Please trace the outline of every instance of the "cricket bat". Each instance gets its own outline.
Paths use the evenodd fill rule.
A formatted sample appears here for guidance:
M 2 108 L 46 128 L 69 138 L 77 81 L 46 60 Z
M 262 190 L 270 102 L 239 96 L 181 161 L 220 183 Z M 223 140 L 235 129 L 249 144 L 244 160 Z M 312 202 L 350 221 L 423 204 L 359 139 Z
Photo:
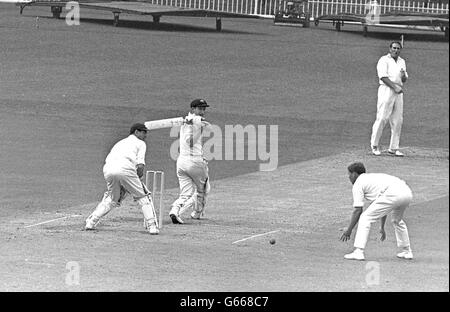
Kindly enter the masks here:
M 165 128 L 170 128 L 176 126 L 180 126 L 182 125 L 184 121 L 184 117 L 174 117 L 176 118 L 171 118 L 158 120 L 148 121 L 144 123 L 146 127 L 150 130 L 160 129 Z

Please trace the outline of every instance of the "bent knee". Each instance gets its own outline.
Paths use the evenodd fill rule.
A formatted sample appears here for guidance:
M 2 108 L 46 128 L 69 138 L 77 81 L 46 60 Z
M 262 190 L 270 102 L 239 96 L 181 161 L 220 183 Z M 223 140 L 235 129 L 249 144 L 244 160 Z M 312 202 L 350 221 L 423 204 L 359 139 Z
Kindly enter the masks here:
M 389 121 L 389 118 L 387 117 L 383 117 L 385 116 L 377 118 L 377 120 L 380 124 L 384 125 L 385 124 Z
M 404 223 L 402 219 L 398 219 L 394 218 L 391 220 L 391 222 L 394 226 L 398 226 L 404 224 Z
M 397 119 L 392 121 L 392 124 L 395 125 L 399 126 L 403 124 L 403 118 L 399 118 Z
M 369 224 L 373 223 L 378 219 L 376 218 L 378 217 L 363 213 L 360 217 L 358 222 L 361 223 L 369 223 Z
M 182 195 L 181 194 L 179 198 L 184 201 L 185 201 L 191 198 L 196 193 L 194 193 L 187 195 L 188 194 Z
M 135 200 L 142 206 L 151 204 L 150 203 L 150 201 L 148 197 L 148 196 L 144 196 L 146 197 L 142 197 Z

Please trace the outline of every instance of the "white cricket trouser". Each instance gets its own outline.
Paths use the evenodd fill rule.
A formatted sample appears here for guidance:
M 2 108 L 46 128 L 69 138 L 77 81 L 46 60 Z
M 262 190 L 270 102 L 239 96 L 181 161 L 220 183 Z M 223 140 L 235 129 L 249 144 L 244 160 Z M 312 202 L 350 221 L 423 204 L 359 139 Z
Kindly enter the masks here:
M 129 193 L 136 199 L 142 198 L 146 195 L 143 187 L 142 182 L 139 178 L 135 170 L 128 170 L 112 168 L 109 168 L 105 165 L 103 169 L 104 177 L 107 184 L 107 189 L 110 196 L 113 201 L 119 203 L 123 199 L 122 197 L 123 189 Z
M 97 206 L 92 215 L 93 215 L 97 218 L 101 218 L 108 213 L 114 208 L 119 207 L 121 203 L 128 193 L 132 195 L 134 199 L 138 200 L 142 207 L 146 219 L 153 218 L 149 216 L 154 215 L 153 210 L 149 213 L 146 212 L 151 209 L 146 206 L 154 204 L 151 201 L 147 204 L 146 195 L 142 183 L 137 174 L 136 171 L 130 170 L 126 170 L 119 168 L 111 168 L 105 165 L 103 168 L 104 177 L 107 185 L 107 190 L 104 194 L 102 201 Z
M 400 137 L 403 120 L 403 93 L 396 94 L 390 87 L 381 84 L 378 89 L 377 114 L 372 129 L 371 142 L 371 146 L 379 146 L 379 142 L 384 128 L 388 120 L 389 121 L 391 129 L 390 149 L 395 150 L 399 148 Z
M 177 160 L 177 176 L 179 181 L 180 193 L 179 197 L 172 205 L 174 212 L 180 215 L 188 209 L 191 208 L 198 213 L 203 212 L 206 202 L 207 186 L 209 177 L 207 163 L 203 158 L 185 157 L 180 156 Z
M 412 200 L 412 193 L 410 188 L 405 182 L 400 185 L 392 186 L 387 188 L 379 197 L 372 202 L 369 206 L 361 215 L 358 224 L 357 232 L 355 238 L 354 247 L 364 249 L 367 243 L 371 226 L 371 224 L 392 211 L 391 219 L 395 232 L 398 247 L 409 247 L 410 245 L 409 237 L 407 227 L 404 221 L 402 220 L 405 209 L 408 207 Z

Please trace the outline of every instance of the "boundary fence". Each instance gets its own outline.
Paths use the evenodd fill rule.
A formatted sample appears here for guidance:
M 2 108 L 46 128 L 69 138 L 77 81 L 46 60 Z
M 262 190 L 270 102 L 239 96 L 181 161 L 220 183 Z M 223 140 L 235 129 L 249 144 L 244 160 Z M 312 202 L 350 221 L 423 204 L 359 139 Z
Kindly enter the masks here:
M 449 14 L 449 5 L 448 1 L 445 3 L 441 1 L 422 1 L 400 0 L 380 0 L 376 1 L 362 0 L 310 0 L 308 3 L 308 8 L 313 18 L 323 15 L 331 15 L 341 13 L 366 14 L 370 5 L 377 2 L 381 14 L 394 11 L 420 13 Z M 276 11 L 280 9 L 285 10 L 288 0 L 143 0 L 143 2 L 147 2 L 155 4 L 179 7 L 199 9 L 206 9 L 223 12 L 228 12 L 255 15 L 268 18 L 273 18 Z

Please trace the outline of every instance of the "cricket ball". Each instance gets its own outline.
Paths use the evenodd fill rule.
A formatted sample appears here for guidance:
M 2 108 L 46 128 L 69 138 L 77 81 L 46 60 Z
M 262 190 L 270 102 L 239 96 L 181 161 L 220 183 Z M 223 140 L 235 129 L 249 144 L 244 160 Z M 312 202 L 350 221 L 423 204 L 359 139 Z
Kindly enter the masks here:
M 269 241 L 270 245 L 271 243 L 272 245 L 276 243 L 276 240 L 274 239 L 270 239 Z

